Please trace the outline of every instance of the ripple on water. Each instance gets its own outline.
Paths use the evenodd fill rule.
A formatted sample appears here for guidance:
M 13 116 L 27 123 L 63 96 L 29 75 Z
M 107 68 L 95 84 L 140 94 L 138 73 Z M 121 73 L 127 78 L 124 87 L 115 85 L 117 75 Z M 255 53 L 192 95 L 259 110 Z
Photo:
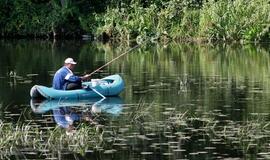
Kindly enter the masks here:
M 123 143 L 113 143 L 113 146 L 119 146 L 120 147 L 127 146 L 127 144 Z
M 172 151 L 177 152 L 185 152 L 187 150 L 185 149 L 175 149 Z
M 99 151 L 103 151 L 105 150 L 101 147 L 97 146 L 93 148 L 96 150 Z
M 210 139 L 210 142 L 221 142 L 223 140 L 221 139 Z
M 164 109 L 167 111 L 175 111 L 175 108 L 168 107 Z
M 215 147 L 206 147 L 203 149 L 208 150 L 215 150 L 217 148 Z
M 171 139 L 176 138 L 176 136 L 172 135 L 165 135 L 166 138 Z
M 112 149 L 110 150 L 106 150 L 105 149 L 104 154 L 112 154 L 116 152 L 118 150 Z
M 164 115 L 171 115 L 171 111 L 165 111 L 161 113 Z
M 231 108 L 233 106 L 229 105 L 224 105 L 223 108 Z
M 145 135 L 148 137 L 152 137 L 153 138 L 157 136 L 157 134 L 155 133 L 149 133 Z
M 142 140 L 146 140 L 149 141 L 153 139 L 147 137 L 144 135 L 137 135 L 137 138 Z
M 188 154 L 192 156 L 199 155 L 199 152 L 192 152 Z
M 31 74 L 26 74 L 27 77 L 32 77 L 40 75 L 38 74 L 33 73 Z
M 191 138 L 190 136 L 183 136 L 178 138 L 181 140 L 187 140 Z
M 173 156 L 173 153 L 169 152 L 165 153 L 162 153 L 163 156 Z
M 152 155 L 154 153 L 152 152 L 141 152 L 141 155 Z
M 208 154 L 208 152 L 206 151 L 200 151 L 197 153 L 202 154 Z
M 25 152 L 22 154 L 29 155 L 37 155 L 38 153 L 33 151 L 31 152 Z
M 119 132 L 122 133 L 130 131 L 129 130 L 129 128 L 119 128 Z
M 28 84 L 32 83 L 32 80 L 24 80 L 17 83 L 21 84 Z
M 51 151 L 47 149 L 40 149 L 39 152 L 46 153 Z
M 268 152 L 261 152 L 256 155 L 262 155 L 260 156 L 265 155 L 270 155 L 270 153 Z
M 95 151 L 91 150 L 85 150 L 85 153 L 93 153 Z

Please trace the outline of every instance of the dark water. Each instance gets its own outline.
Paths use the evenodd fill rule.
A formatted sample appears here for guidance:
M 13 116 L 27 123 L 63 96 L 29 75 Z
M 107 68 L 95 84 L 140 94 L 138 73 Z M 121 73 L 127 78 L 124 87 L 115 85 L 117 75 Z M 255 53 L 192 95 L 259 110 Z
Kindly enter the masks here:
M 260 45 L 219 45 L 173 44 L 144 46 L 131 52 L 94 75 L 93 78 L 99 78 L 116 73 L 122 76 L 126 85 L 125 90 L 116 99 L 104 101 L 98 104 L 100 115 L 95 118 L 96 122 L 91 122 L 90 127 L 94 128 L 96 133 L 102 137 L 102 143 L 91 142 L 73 145 L 69 144 L 64 147 L 42 151 L 36 149 L 30 145 L 17 144 L 15 152 L 2 152 L 2 155 L 13 158 L 70 159 L 167 159 L 206 159 L 241 158 L 260 159 L 269 158 L 269 136 L 270 131 L 269 127 L 270 83 L 269 79 L 270 63 L 269 47 Z M 89 42 L 67 41 L 52 42 L 48 41 L 25 41 L 0 41 L 0 48 L 0 100 L 1 108 L 0 115 L 2 123 L 38 125 L 38 129 L 47 129 L 52 130 L 58 126 L 54 119 L 52 110 L 36 113 L 31 109 L 29 92 L 31 87 L 36 84 L 41 84 L 47 86 L 51 85 L 53 73 L 63 64 L 63 60 L 67 57 L 73 57 L 78 63 L 75 72 L 79 74 L 89 73 L 124 52 L 127 48 L 123 46 L 111 46 L 107 44 L 95 44 Z M 78 102 L 75 108 L 80 115 L 101 99 Z M 80 121 L 78 121 L 75 128 L 80 131 Z M 81 124 L 88 125 L 90 121 L 85 121 Z M 102 127 L 102 131 L 96 131 L 97 129 Z

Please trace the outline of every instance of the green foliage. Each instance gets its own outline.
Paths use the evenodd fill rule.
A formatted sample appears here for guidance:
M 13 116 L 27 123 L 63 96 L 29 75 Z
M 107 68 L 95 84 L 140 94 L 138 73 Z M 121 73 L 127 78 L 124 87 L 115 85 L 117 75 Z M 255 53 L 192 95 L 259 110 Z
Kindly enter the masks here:
M 1 17 L 0 20 L 1 28 L 2 35 L 11 36 L 41 36 L 48 35 L 52 33 L 58 34 L 55 32 L 63 32 L 68 35 L 73 33 L 79 29 L 79 22 L 77 18 L 79 11 L 79 7 L 75 3 L 70 0 L 65 0 L 65 4 L 61 4 L 60 1 L 53 0 L 46 2 L 38 3 L 34 1 L 28 0 L 23 1 L 17 0 L 12 1 L 1 1 L 1 9 L 0 13 Z
M 134 1 L 130 0 L 112 1 L 100 1 L 96 0 L 92 1 L 80 0 L 81 1 L 69 0 L 45 0 L 41 1 L 33 0 L 16 0 L 12 1 L 2 0 L 0 3 L 0 31 L 2 36 L 15 36 L 19 35 L 26 36 L 79 36 L 84 33 L 93 34 L 97 37 L 103 36 L 108 39 L 112 39 L 120 41 L 126 41 L 135 40 L 140 43 L 146 40 L 159 41 L 171 39 L 192 40 L 199 38 L 210 40 L 214 39 L 230 41 L 238 41 L 242 40 L 249 41 L 258 41 L 269 40 L 270 36 L 270 3 L 264 0 L 249 0 L 219 1 L 211 0 L 207 1 L 199 0 L 164 0 Z
M 121 6 L 124 8 L 108 8 L 106 13 L 103 15 L 96 15 L 95 18 L 96 22 L 98 25 L 96 32 L 98 36 L 103 33 L 106 33 L 109 37 L 121 40 L 128 40 L 137 39 L 137 42 L 140 42 L 150 38 L 154 40 L 164 37 L 169 37 L 168 32 L 170 31 L 172 24 L 171 22 L 176 21 L 180 19 L 182 13 L 183 3 L 176 1 L 172 1 L 165 3 L 161 6 L 158 6 L 154 4 L 151 5 L 146 8 L 142 7 L 142 5 L 138 3 L 134 3 L 129 6 Z
M 34 4 L 29 0 L 25 1 L 15 1 L 7 2 L 6 7 L 5 5 L 5 10 L 2 11 L 2 13 L 6 11 L 5 16 L 3 16 L 1 22 L 4 23 L 2 30 L 4 34 L 11 35 L 40 35 L 48 33 L 51 29 L 49 24 L 47 20 L 48 14 L 48 12 L 52 9 L 50 8 L 44 8 L 44 5 Z
M 183 18 L 178 22 L 174 22 L 172 26 L 170 35 L 171 35 L 173 39 L 184 39 L 193 38 L 197 36 L 199 27 L 199 18 L 200 14 L 199 10 L 197 10 L 185 9 L 185 10 L 183 13 Z
M 215 2 L 214 0 L 210 0 L 204 4 L 203 8 L 201 12 L 200 23 L 200 35 L 209 38 L 229 40 L 244 40 L 253 41 L 260 40 L 269 34 L 269 27 L 270 17 L 269 15 L 270 5 L 267 1 L 261 0 L 250 0 L 220 1 Z

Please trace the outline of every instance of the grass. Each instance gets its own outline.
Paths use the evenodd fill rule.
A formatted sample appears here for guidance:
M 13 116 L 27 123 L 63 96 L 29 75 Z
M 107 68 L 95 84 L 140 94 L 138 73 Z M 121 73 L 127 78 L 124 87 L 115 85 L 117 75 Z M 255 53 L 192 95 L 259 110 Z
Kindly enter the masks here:
M 266 120 L 266 117 L 262 115 L 258 115 L 256 116 L 251 116 L 250 119 L 242 122 L 238 122 L 230 121 L 227 124 L 223 125 L 216 125 L 221 122 L 219 122 L 213 123 L 215 124 L 210 127 L 208 127 L 208 131 L 213 137 L 211 138 L 221 138 L 224 142 L 228 144 L 234 148 L 242 151 L 244 155 L 248 157 L 245 158 L 251 158 L 249 156 L 255 153 L 259 153 L 262 152 L 267 151 L 268 146 L 268 142 L 267 142 L 270 138 L 269 134 L 270 132 L 270 122 Z
M 57 127 L 43 128 L 30 122 L 26 124 L 19 122 L 16 124 L 0 122 L 0 138 L 1 158 L 6 158 L 21 150 L 26 148 L 38 154 L 67 150 L 73 154 L 78 154 L 85 155 L 88 150 L 99 152 L 101 148 L 104 151 L 116 151 L 113 144 L 123 140 L 122 144 L 129 145 L 133 145 L 133 139 L 128 139 L 131 135 L 144 140 L 150 140 L 149 135 L 153 138 L 157 138 L 163 142 L 174 142 L 178 139 L 182 139 L 188 142 L 198 135 L 203 135 L 206 145 L 217 139 L 222 143 L 228 144 L 238 151 L 242 151 L 246 158 L 254 153 L 259 153 L 267 151 L 270 129 L 270 123 L 263 115 L 253 116 L 247 121 L 218 121 L 215 117 L 218 113 L 210 113 L 200 116 L 188 111 L 181 112 L 172 107 L 165 109 L 165 112 L 160 111 L 165 119 L 156 121 L 157 112 L 158 108 L 154 102 L 149 104 L 142 101 L 135 106 L 130 108 L 131 110 L 130 114 L 123 114 L 125 120 L 117 126 L 113 124 L 105 124 L 102 128 L 102 132 L 97 131 L 98 124 L 95 128 L 91 125 L 82 123 L 76 128 L 76 133 L 71 136 L 66 134 L 64 129 Z
M 29 124 L 19 124 L 15 125 L 10 123 L 0 123 L 0 147 L 2 151 L 1 157 L 2 156 L 6 155 L 2 153 L 6 153 L 7 155 L 24 148 L 30 148 L 34 151 L 38 152 L 47 151 L 53 152 L 54 151 L 61 150 L 64 148 L 69 148 L 69 150 L 78 153 L 84 153 L 87 149 L 92 147 L 99 143 L 99 139 L 98 135 L 93 127 L 86 126 L 82 124 L 79 126 L 77 132 L 71 136 L 66 135 L 64 130 L 58 127 L 51 129 L 47 129 L 45 130 L 36 126 Z

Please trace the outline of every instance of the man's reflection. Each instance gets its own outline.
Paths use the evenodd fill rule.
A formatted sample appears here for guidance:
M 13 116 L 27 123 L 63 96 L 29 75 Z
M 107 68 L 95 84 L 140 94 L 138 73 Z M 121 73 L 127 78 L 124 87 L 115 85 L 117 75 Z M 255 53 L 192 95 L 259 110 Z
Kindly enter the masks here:
M 100 123 L 100 119 L 99 121 L 97 117 L 99 117 L 101 112 L 101 109 L 95 105 L 92 105 L 90 110 L 83 111 L 77 112 L 76 109 L 69 106 L 70 107 L 60 107 L 56 109 L 53 109 L 53 116 L 56 123 L 62 128 L 66 129 L 66 133 L 67 135 L 71 135 L 75 133 L 76 131 L 75 122 L 81 122 L 85 121 L 89 123 L 90 124 L 96 125 Z
M 30 104 L 33 111 L 38 114 L 42 114 L 47 112 L 51 110 L 52 112 L 54 121 L 62 128 L 65 128 L 67 135 L 71 135 L 75 133 L 77 127 L 82 123 L 84 123 L 95 126 L 102 126 L 114 116 L 118 116 L 122 110 L 122 105 L 123 103 L 120 97 L 109 97 L 109 98 L 98 100 L 94 99 L 84 100 L 67 100 L 63 101 L 55 100 L 45 100 L 41 101 L 35 100 L 31 100 Z
M 54 109 L 53 112 L 53 116 L 56 123 L 61 127 L 66 129 L 66 132 L 69 136 L 69 134 L 73 134 L 75 132 L 74 121 L 79 121 L 80 119 L 80 115 L 73 111 L 72 110 L 70 107 L 59 107 L 61 108 Z

